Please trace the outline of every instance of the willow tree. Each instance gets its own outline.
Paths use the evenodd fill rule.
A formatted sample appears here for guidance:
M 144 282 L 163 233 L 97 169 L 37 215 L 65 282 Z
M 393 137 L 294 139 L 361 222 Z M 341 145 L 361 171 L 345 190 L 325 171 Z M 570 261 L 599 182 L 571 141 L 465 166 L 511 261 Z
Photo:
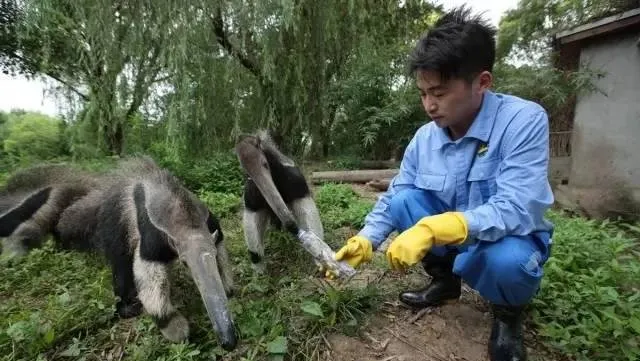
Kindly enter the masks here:
M 170 26 L 171 14 L 164 3 L 148 1 L 62 0 L 24 0 L 17 6 L 15 0 L 12 10 L 17 9 L 18 21 L 11 25 L 15 32 L 12 48 L 6 50 L 3 54 L 29 72 L 49 75 L 64 85 L 63 89 L 82 103 L 82 121 L 92 124 L 102 144 L 109 153 L 119 155 L 123 153 L 125 128 L 128 120 L 137 113 L 148 96 L 152 85 L 166 78 L 164 70 L 164 50 L 171 36 Z
M 184 138 L 182 144 L 195 145 L 199 148 L 218 140 L 201 138 L 225 134 L 222 142 L 234 139 L 239 133 L 261 127 L 269 128 L 280 145 L 288 152 L 298 154 L 309 140 L 326 155 L 338 104 L 328 100 L 330 86 L 348 77 L 346 66 L 355 57 L 367 56 L 363 46 L 369 46 L 370 56 L 378 56 L 379 50 L 405 43 L 407 36 L 415 35 L 416 23 L 435 8 L 425 1 L 390 1 L 382 3 L 371 0 L 331 0 L 320 2 L 312 0 L 257 1 L 208 1 L 188 0 L 173 14 L 182 26 L 177 29 L 179 40 L 172 44 L 167 67 L 176 75 L 172 80 L 168 109 L 168 121 L 175 136 L 184 137 L 189 134 L 194 138 Z
M 388 74 L 402 71 L 401 58 L 406 49 L 425 28 L 425 20 L 436 8 L 426 1 L 329 0 L 321 2 L 310 0 L 213 0 L 158 1 L 54 0 L 24 0 L 18 16 L 9 17 L 18 20 L 16 47 L 9 55 L 11 59 L 18 59 L 34 72 L 50 75 L 64 84 L 64 89 L 82 104 L 81 121 L 100 137 L 111 154 L 122 154 L 128 124 L 143 104 L 152 105 L 171 149 L 202 154 L 219 147 L 228 148 L 239 133 L 261 127 L 269 127 L 285 151 L 295 154 L 301 152 L 310 139 L 316 150 L 326 155 L 336 128 L 337 113 L 356 98 L 364 96 L 355 89 L 348 97 L 336 96 L 336 91 L 344 82 L 371 87 L 370 79 L 385 79 L 374 84 L 384 88 L 383 97 L 390 98 L 398 80 Z M 382 134 L 379 127 L 367 125 L 371 122 L 386 122 L 393 109 L 379 105 L 387 100 L 373 99 L 371 103 L 359 100 L 355 102 L 372 110 L 364 113 L 352 112 L 350 122 L 363 125 L 360 129 L 342 127 L 342 133 L 353 137 L 353 143 L 370 141 L 372 130 Z M 361 74 L 359 63 L 366 62 L 375 57 L 379 74 Z M 145 117 L 136 119 L 137 129 L 154 122 L 145 111 Z

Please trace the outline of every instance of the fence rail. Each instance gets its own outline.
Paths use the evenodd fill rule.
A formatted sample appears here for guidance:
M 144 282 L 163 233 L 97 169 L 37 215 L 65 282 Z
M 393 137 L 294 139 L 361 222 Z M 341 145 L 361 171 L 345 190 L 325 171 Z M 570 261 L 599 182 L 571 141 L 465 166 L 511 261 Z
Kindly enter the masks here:
M 571 139 L 572 131 L 560 131 L 558 132 L 550 132 L 550 141 L 549 139 L 550 147 L 550 156 L 555 157 L 571 156 Z

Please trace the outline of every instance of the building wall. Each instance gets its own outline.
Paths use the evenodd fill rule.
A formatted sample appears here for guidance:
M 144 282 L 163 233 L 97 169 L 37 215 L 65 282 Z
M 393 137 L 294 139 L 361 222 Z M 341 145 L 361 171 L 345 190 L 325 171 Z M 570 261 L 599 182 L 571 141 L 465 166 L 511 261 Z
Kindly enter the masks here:
M 605 76 L 597 81 L 597 87 L 606 94 L 596 92 L 577 97 L 572 144 L 572 162 L 569 185 L 577 195 L 580 205 L 594 216 L 640 215 L 640 48 L 635 44 L 640 36 L 640 30 L 630 34 L 611 36 L 586 45 L 581 52 L 580 63 L 605 72 Z
M 564 184 L 568 179 L 570 177 L 571 157 L 567 156 L 557 156 L 552 158 L 551 156 L 548 169 L 548 176 L 549 180 L 552 185 L 560 184 Z

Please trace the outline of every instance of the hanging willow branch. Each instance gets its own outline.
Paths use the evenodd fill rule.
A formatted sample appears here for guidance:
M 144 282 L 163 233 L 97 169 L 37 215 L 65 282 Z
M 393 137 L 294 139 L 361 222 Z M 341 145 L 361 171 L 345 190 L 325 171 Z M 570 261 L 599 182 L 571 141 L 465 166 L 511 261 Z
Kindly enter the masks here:
M 251 59 L 232 44 L 227 33 L 226 34 L 222 11 L 222 6 L 217 6 L 213 16 L 211 18 L 215 35 L 218 42 L 223 48 L 227 50 L 230 55 L 234 57 L 249 71 L 263 81 L 263 78 L 256 61 Z
M 382 69 L 394 66 L 379 55 L 386 48 L 401 54 L 403 46 L 416 37 L 420 23 L 433 6 L 418 0 L 391 1 L 382 6 L 375 0 L 329 0 L 319 3 L 314 0 L 255 1 L 251 0 L 186 0 L 182 3 L 93 0 L 24 0 L 28 26 L 20 33 L 22 39 L 37 40 L 33 51 L 21 52 L 36 64 L 48 65 L 37 70 L 54 69 L 54 74 L 82 99 L 88 100 L 82 113 L 112 153 L 120 154 L 131 122 L 135 121 L 139 130 L 148 125 L 157 131 L 154 145 L 165 140 L 170 147 L 169 152 L 200 156 L 228 146 L 236 134 L 259 126 L 274 129 L 274 138 L 285 139 L 284 150 L 300 156 L 308 142 L 327 150 L 339 138 L 350 138 L 351 144 L 361 142 L 363 119 L 352 118 L 341 127 L 335 127 L 337 116 L 352 104 L 386 104 L 395 91 L 388 82 L 378 81 L 369 93 L 359 88 L 347 94 L 334 91 L 356 78 L 367 84 L 379 75 L 363 74 L 357 63 L 376 57 Z M 141 112 L 148 109 L 154 114 L 150 120 Z M 82 88 L 72 84 L 81 84 L 91 91 L 82 94 Z

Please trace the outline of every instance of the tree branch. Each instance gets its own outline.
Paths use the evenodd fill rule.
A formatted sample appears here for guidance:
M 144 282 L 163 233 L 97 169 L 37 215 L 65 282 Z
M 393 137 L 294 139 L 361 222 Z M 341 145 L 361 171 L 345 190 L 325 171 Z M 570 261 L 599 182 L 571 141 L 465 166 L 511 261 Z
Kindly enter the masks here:
M 86 95 L 78 90 L 67 82 L 53 74 L 47 73 L 44 74 L 48 76 L 59 82 L 68 88 L 79 96 L 85 101 L 90 101 L 89 96 Z
M 156 80 L 158 74 L 162 68 L 158 61 L 163 49 L 163 40 L 153 39 L 151 30 L 147 29 L 144 38 L 149 40 L 153 45 L 151 51 L 151 55 L 147 58 L 147 54 L 140 56 L 137 66 L 137 73 L 135 78 L 135 82 L 133 94 L 133 99 L 125 115 L 125 119 L 129 119 L 139 108 L 149 92 L 149 88 Z M 165 24 L 164 20 L 161 27 Z
M 151 80 L 153 80 L 158 72 L 153 70 L 157 69 L 154 64 L 160 52 L 159 47 L 155 47 L 152 51 L 152 54 L 147 67 L 145 67 L 146 60 L 144 56 L 141 56 L 137 65 L 137 72 L 133 92 L 133 98 L 125 114 L 125 119 L 129 119 L 138 109 L 146 96 Z M 147 78 L 148 73 L 153 73 Z
M 89 101 L 89 96 L 88 96 L 81 92 L 69 83 L 61 78 L 55 74 L 51 72 L 43 71 L 39 70 L 37 71 L 59 82 L 68 88 L 79 96 L 85 101 Z M 30 63 L 27 59 L 19 55 L 14 52 L 6 53 L 6 54 L 17 59 L 26 64 Z
M 262 81 L 263 80 L 263 76 L 257 64 L 247 56 L 244 54 L 231 43 L 227 33 L 225 32 L 221 6 L 218 6 L 212 20 L 213 27 L 218 43 L 231 55 L 238 59 L 239 62 L 248 70 Z

